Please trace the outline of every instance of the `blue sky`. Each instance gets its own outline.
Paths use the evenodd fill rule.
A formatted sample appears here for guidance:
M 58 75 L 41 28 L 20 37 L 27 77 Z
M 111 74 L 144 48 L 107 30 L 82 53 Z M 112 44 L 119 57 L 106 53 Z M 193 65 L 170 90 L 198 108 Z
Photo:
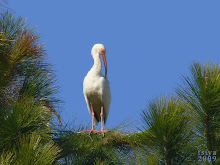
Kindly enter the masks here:
M 212 62 L 220 62 L 220 24 L 219 20 L 220 12 L 219 8 L 220 1 L 205 1 L 201 0 L 185 1 L 168 0 L 166 1 L 114 1 L 100 1 L 95 0 L 91 1 L 77 1 L 67 0 L 62 2 L 57 0 L 52 1 L 38 0 L 9 0 L 8 7 L 12 9 L 17 16 L 22 16 L 28 19 L 28 23 L 33 26 L 36 26 L 41 36 L 41 41 L 45 43 L 49 61 L 53 64 L 57 74 L 58 84 L 60 87 L 59 97 L 64 101 L 61 117 L 64 122 L 72 121 L 76 120 L 76 123 L 91 123 L 91 116 L 88 112 L 82 90 L 83 80 L 87 73 L 93 65 L 93 60 L 91 54 L 91 48 L 96 43 L 103 43 L 107 48 L 108 76 L 110 83 L 112 96 L 112 100 L 107 126 L 111 127 L 115 126 L 128 119 L 132 121 L 140 121 L 140 111 L 145 108 L 148 101 L 158 96 L 169 95 L 173 93 L 176 86 L 182 82 L 179 76 L 189 74 L 189 67 L 194 60 L 203 63 L 208 59 Z

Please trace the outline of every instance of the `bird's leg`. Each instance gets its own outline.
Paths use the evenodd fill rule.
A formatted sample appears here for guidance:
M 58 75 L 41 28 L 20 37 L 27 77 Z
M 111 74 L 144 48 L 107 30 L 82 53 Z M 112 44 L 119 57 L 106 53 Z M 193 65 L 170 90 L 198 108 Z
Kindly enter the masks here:
M 90 136 L 91 132 L 99 132 L 95 130 L 94 129 L 94 113 L 92 104 L 91 105 L 92 118 L 92 127 L 89 133 Z
M 103 135 L 104 138 L 104 134 L 103 121 L 103 106 L 101 106 L 101 111 L 100 115 L 101 119 L 101 132 Z
M 92 127 L 89 134 L 89 136 L 94 129 L 94 113 L 92 104 L 91 103 L 91 107 L 92 117 Z

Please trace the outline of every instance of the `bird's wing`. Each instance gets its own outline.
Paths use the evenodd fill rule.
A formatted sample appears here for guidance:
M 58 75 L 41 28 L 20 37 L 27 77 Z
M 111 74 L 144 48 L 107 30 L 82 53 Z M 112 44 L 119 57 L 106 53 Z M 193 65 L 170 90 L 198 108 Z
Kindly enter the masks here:
M 90 103 L 88 99 L 86 94 L 84 92 L 84 95 L 87 106 L 89 112 L 91 115 L 91 110 Z M 96 113 L 95 112 L 94 110 L 95 115 L 94 118 L 94 126 L 98 124 L 99 120 L 99 119 Z
M 89 113 L 91 113 L 90 104 L 89 102 L 86 94 L 84 94 L 84 96 L 87 106 Z
M 83 83 L 83 92 L 84 96 L 87 106 L 89 113 L 91 113 L 90 105 L 89 101 L 87 97 L 87 93 L 88 87 L 87 87 L 89 84 L 87 80 L 87 77 L 85 77 Z
M 88 98 L 88 92 L 89 92 L 91 88 L 90 84 L 91 85 L 90 81 L 91 81 L 87 76 L 84 78 L 83 85 L 83 92 L 84 96 L 87 106 L 89 112 L 91 115 L 91 111 L 90 102 Z M 95 115 L 94 120 L 94 125 L 97 125 L 99 121 L 97 116 L 94 110 Z
M 111 95 L 109 82 L 106 78 L 102 77 L 102 87 L 103 85 L 102 91 L 103 95 L 102 93 L 102 97 L 104 108 L 104 124 L 106 123 L 109 112 L 109 110 L 111 102 Z

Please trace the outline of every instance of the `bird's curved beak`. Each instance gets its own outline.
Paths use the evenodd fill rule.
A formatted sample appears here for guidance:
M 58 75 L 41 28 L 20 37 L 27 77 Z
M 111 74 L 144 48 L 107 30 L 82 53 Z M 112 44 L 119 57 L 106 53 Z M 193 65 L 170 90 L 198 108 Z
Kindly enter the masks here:
M 107 64 L 106 57 L 104 49 L 101 54 L 101 56 L 105 66 L 105 77 L 107 77 Z

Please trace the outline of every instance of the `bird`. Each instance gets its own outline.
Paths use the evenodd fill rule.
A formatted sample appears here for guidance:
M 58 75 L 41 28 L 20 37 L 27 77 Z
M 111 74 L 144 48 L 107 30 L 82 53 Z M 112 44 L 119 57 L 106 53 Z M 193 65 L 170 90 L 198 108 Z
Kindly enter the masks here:
M 105 131 L 103 125 L 103 121 L 105 125 L 108 117 L 111 101 L 111 97 L 110 86 L 109 82 L 107 78 L 107 66 L 106 53 L 106 49 L 104 45 L 102 44 L 96 44 L 92 47 L 91 52 L 91 54 L 94 60 L 94 63 L 92 67 L 85 77 L 83 83 L 83 92 L 89 113 L 93 114 L 92 115 L 92 127 L 90 131 L 89 129 L 89 136 L 92 132 L 97 133 L 99 132 L 102 133 L 104 138 L 104 133 Z M 94 125 L 97 125 L 100 121 L 101 123 L 101 129 L 100 131 L 94 130 Z M 105 75 L 102 74 L 102 66 L 101 57 L 102 59 L 104 64 L 105 70 Z

